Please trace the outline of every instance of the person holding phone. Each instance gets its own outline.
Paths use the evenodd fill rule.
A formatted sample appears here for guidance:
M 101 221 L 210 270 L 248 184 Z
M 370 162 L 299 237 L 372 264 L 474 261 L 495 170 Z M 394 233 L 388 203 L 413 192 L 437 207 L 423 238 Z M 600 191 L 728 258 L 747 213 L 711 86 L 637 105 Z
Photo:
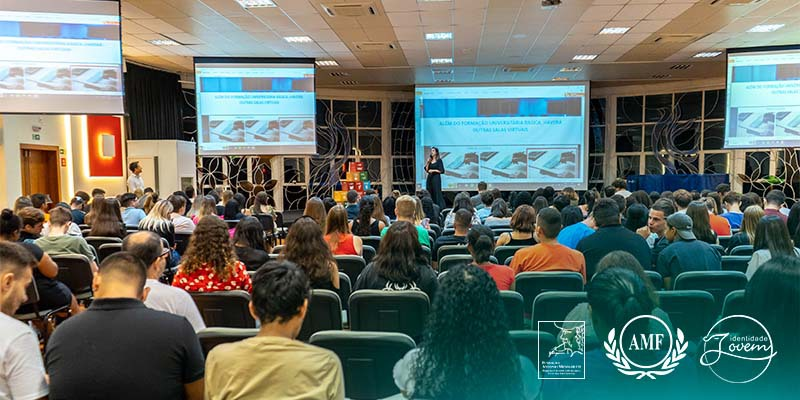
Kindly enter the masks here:
M 445 208 L 445 204 L 442 192 L 441 179 L 440 175 L 445 172 L 444 165 L 439 155 L 439 150 L 435 147 L 431 147 L 429 158 L 426 163 L 424 169 L 428 174 L 426 182 L 426 188 L 430 194 L 433 201 L 443 209 Z

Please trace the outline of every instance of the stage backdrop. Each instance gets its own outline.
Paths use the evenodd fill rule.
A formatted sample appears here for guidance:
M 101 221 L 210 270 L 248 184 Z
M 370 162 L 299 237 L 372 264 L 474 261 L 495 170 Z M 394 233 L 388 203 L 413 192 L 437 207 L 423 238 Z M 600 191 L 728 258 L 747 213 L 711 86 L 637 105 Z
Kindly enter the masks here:
M 699 192 L 705 189 L 714 190 L 719 183 L 729 183 L 729 174 L 666 174 L 664 175 L 635 175 L 627 177 L 628 191 L 643 190 L 649 193 L 655 191 L 660 193 L 667 190 L 674 191 L 678 189 L 695 190 Z

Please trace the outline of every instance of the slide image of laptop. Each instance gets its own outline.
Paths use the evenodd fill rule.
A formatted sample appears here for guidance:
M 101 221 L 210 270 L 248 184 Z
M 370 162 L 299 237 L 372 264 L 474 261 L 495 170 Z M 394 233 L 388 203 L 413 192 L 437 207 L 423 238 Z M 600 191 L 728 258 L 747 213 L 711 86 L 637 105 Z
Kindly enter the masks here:
M 445 168 L 445 175 L 462 179 L 477 179 L 479 175 L 479 157 L 477 152 L 470 152 L 452 151 L 450 152 L 441 152 L 441 158 Z
M 528 174 L 526 160 L 525 152 L 505 151 L 499 152 L 485 152 L 481 154 L 481 179 L 490 179 L 498 177 L 509 179 L 527 179 Z
M 209 123 L 210 127 L 211 139 L 212 142 L 244 142 L 244 123 L 239 120 L 211 120 Z
M 280 131 L 282 140 L 297 142 L 314 142 L 314 119 L 280 119 Z
M 255 141 L 276 142 L 280 141 L 279 120 L 247 120 L 245 123 L 245 133 Z
M 25 90 L 39 90 L 44 89 L 62 91 L 72 91 L 71 76 L 69 68 L 51 68 L 29 67 L 25 69 Z
M 24 90 L 24 71 L 22 67 L 18 67 L 0 66 L 0 89 L 11 90 Z
M 792 135 L 796 135 L 800 136 L 800 111 L 793 111 L 789 112 L 780 112 L 776 114 L 776 125 L 781 128 L 787 133 Z
M 577 148 L 537 148 L 535 149 L 528 149 L 528 166 L 531 171 L 531 175 L 541 178 L 575 178 L 577 175 Z
M 762 137 L 769 137 L 774 136 L 775 118 L 775 113 L 771 112 L 764 113 L 750 113 L 743 119 L 740 113 L 739 118 L 737 133 L 745 133 L 751 135 Z
M 72 68 L 72 78 L 73 90 L 87 92 L 105 91 L 112 92 L 118 90 L 119 82 L 117 70 L 108 68 L 95 68 L 82 67 L 78 68 Z

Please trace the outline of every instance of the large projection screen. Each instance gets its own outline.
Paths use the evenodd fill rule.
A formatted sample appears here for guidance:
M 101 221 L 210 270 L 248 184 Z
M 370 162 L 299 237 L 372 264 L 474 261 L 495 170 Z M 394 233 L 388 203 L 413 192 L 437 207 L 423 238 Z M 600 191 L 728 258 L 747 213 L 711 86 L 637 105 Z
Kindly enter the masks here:
M 728 149 L 749 148 L 787 148 L 800 146 L 800 45 L 752 48 L 729 49 L 727 53 L 727 96 L 725 140 L 724 148 Z
M 503 190 L 529 190 L 544 186 L 551 186 L 557 189 L 568 187 L 586 189 L 588 181 L 586 162 L 587 157 L 589 82 L 571 82 L 566 84 L 552 83 L 511 84 L 472 86 L 417 86 L 415 90 L 416 145 L 416 180 L 418 188 L 424 188 L 426 177 L 424 166 L 432 147 L 438 147 L 445 169 L 442 179 L 442 189 L 446 191 L 474 190 L 478 182 L 485 181 L 492 188 Z
M 242 155 L 263 154 L 267 155 L 314 154 L 316 150 L 315 107 L 315 68 L 313 59 L 229 58 L 212 58 L 196 57 L 195 68 L 198 137 L 198 151 L 200 155 Z
M 0 113 L 107 114 L 124 114 L 120 20 L 120 5 L 118 1 L 72 0 L 1 0 L 0 5 Z

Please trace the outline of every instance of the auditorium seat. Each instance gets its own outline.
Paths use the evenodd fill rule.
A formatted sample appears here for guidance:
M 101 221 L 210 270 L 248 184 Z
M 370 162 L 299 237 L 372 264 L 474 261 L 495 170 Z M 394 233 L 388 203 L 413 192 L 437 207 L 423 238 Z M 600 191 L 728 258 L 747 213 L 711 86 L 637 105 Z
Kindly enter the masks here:
M 438 269 L 439 273 L 448 271 L 449 269 L 458 265 L 468 264 L 472 263 L 473 259 L 471 255 L 457 254 L 452 254 L 439 258 Z
M 748 264 L 752 256 L 748 255 L 742 256 L 737 256 L 729 255 L 727 256 L 723 256 L 721 260 L 721 267 L 723 271 L 736 271 L 744 273 L 746 272 Z
M 94 274 L 92 270 L 90 261 L 85 255 L 69 254 L 57 255 L 50 256 L 58 267 L 58 274 L 55 278 L 67 286 L 78 300 L 84 300 L 92 298 L 93 294 L 92 289 L 92 285 Z
M 659 307 L 669 315 L 673 327 L 681 329 L 689 340 L 698 340 L 705 336 L 716 318 L 714 297 L 711 293 L 700 290 L 674 290 L 670 291 L 661 291 L 657 292 L 659 299 Z
M 104 259 L 113 254 L 122 250 L 122 243 L 106 243 L 101 245 L 97 250 L 97 257 L 98 255 L 97 264 L 101 263 Z
M 359 236 L 362 240 L 362 244 L 365 245 L 371 246 L 375 250 L 379 249 L 381 240 L 381 236 Z
M 717 252 L 720 256 L 724 256 L 726 254 L 725 247 L 719 244 L 711 244 L 710 247 L 717 251 Z
M 198 308 L 203 319 L 207 327 L 256 328 L 255 320 L 250 314 L 248 306 L 250 300 L 250 296 L 248 292 L 240 290 L 234 290 L 230 291 L 225 291 L 205 293 L 199 292 L 189 292 Z
M 744 273 L 737 271 L 688 271 L 680 274 L 675 278 L 673 290 L 703 290 L 712 294 L 715 300 L 715 315 L 719 314 L 727 294 L 735 290 L 744 289 L 747 284 L 747 278 Z
M 494 249 L 494 256 L 499 260 L 505 260 L 509 257 L 512 257 L 519 250 L 530 246 L 499 246 Z
M 731 236 L 718 236 L 718 239 L 719 245 L 726 249 L 727 249 L 729 243 L 731 238 Z
M 278 245 L 274 246 L 271 252 L 273 254 L 280 254 L 281 252 L 285 247 L 285 245 Z
M 316 332 L 327 330 L 342 330 L 342 310 L 341 301 L 338 294 L 332 291 L 323 289 L 313 289 L 308 305 L 308 309 L 299 334 L 297 340 L 307 341 Z
M 366 268 L 366 263 L 363 257 L 351 255 L 338 255 L 334 256 L 339 270 L 349 276 L 351 282 L 355 282 L 360 274 Z
M 421 339 L 424 327 L 430 311 L 430 302 L 426 293 L 419 291 L 398 291 L 390 292 L 379 290 L 357 290 L 351 294 L 349 299 L 350 315 L 350 326 L 353 331 L 371 331 L 398 332 L 406 334 L 417 340 Z
M 655 271 L 646 270 L 645 273 L 650 280 L 656 290 L 663 290 L 663 278 L 660 273 L 659 273 Z
M 432 250 L 428 247 L 423 245 L 422 248 L 423 257 L 424 257 L 428 265 L 431 265 L 432 256 L 431 251 Z
M 84 238 L 88 244 L 97 250 L 102 244 L 113 243 L 122 243 L 122 239 L 117 237 L 95 236 L 88 236 Z
M 348 301 L 349 297 L 352 292 L 352 282 L 348 275 L 341 271 L 339 271 L 339 288 L 338 293 L 343 311 L 349 309 L 349 305 Z
M 469 253 L 466 245 L 443 245 L 437 249 L 437 261 L 441 262 L 442 258 L 449 255 L 469 255 Z
M 725 317 L 733 315 L 739 315 L 746 314 L 745 294 L 745 290 L 741 289 L 732 291 L 726 295 L 723 305 L 721 316 Z
M 364 260 L 367 265 L 371 263 L 374 258 L 376 254 L 376 248 L 366 244 L 362 244 L 362 256 Z
M 504 233 L 512 233 L 513 230 L 510 228 L 504 228 L 492 226 L 492 230 L 494 238 L 497 239 L 498 237 Z
M 414 340 L 407 335 L 401 333 L 383 332 L 321 331 L 311 336 L 310 343 L 317 346 L 333 351 L 341 361 L 344 378 L 345 396 L 349 399 L 370 399 L 385 398 L 399 393 L 399 389 L 395 385 L 392 372 L 395 364 L 411 350 L 416 347 Z
M 752 245 L 740 245 L 735 247 L 730 251 L 729 255 L 734 256 L 752 256 L 753 252 L 754 252 L 753 247 Z
M 505 265 L 509 267 L 513 260 L 513 256 L 510 256 L 506 258 L 504 262 L 504 266 Z
M 552 334 L 544 331 L 522 330 L 511 330 L 509 334 L 519 354 L 528 358 L 534 366 L 538 366 L 538 360 L 547 360 L 551 349 L 556 346 L 556 337 Z
M 209 352 L 215 347 L 220 344 L 237 342 L 257 335 L 260 330 L 257 328 L 238 328 L 216 327 L 206 328 L 196 333 L 200 342 L 203 353 L 207 358 Z
M 67 312 L 69 311 L 70 305 L 68 304 L 55 309 L 39 309 L 38 304 L 40 298 L 37 285 L 35 280 L 31 280 L 31 282 L 26 288 L 27 299 L 19 306 L 31 306 L 31 312 L 22 314 L 14 314 L 14 318 L 23 322 L 36 321 L 40 321 L 54 324 L 55 322 L 54 318 L 56 313 Z M 43 332 L 40 332 L 45 345 L 48 338 L 47 333 L 47 329 Z
M 554 324 L 543 321 L 564 321 L 568 313 L 577 305 L 588 301 L 586 292 L 574 291 L 552 291 L 540 293 L 533 301 L 531 320 L 531 330 L 544 331 L 556 336 L 559 332 L 559 328 Z M 545 322 L 540 325 L 539 322 Z
M 429 224 L 429 229 L 434 231 L 438 237 L 442 235 L 442 229 L 439 225 L 435 224 Z
M 557 272 L 549 271 L 547 272 L 523 272 L 516 275 L 515 280 L 515 290 L 523 296 L 524 300 L 524 306 L 523 310 L 530 311 L 534 300 L 540 293 L 548 291 L 561 291 L 578 292 L 582 291 L 584 286 L 582 274 L 575 272 Z
M 522 295 L 515 291 L 502 290 L 500 294 L 504 307 L 508 324 L 509 330 L 519 330 L 524 329 L 524 311 L 523 307 L 524 301 Z
M 454 228 L 445 228 L 447 229 L 443 229 L 441 236 L 452 236 L 456 233 L 455 232 Z
M 183 233 L 175 233 L 175 240 L 176 250 L 178 254 L 182 256 L 185 252 L 188 247 L 191 236 L 191 234 Z

